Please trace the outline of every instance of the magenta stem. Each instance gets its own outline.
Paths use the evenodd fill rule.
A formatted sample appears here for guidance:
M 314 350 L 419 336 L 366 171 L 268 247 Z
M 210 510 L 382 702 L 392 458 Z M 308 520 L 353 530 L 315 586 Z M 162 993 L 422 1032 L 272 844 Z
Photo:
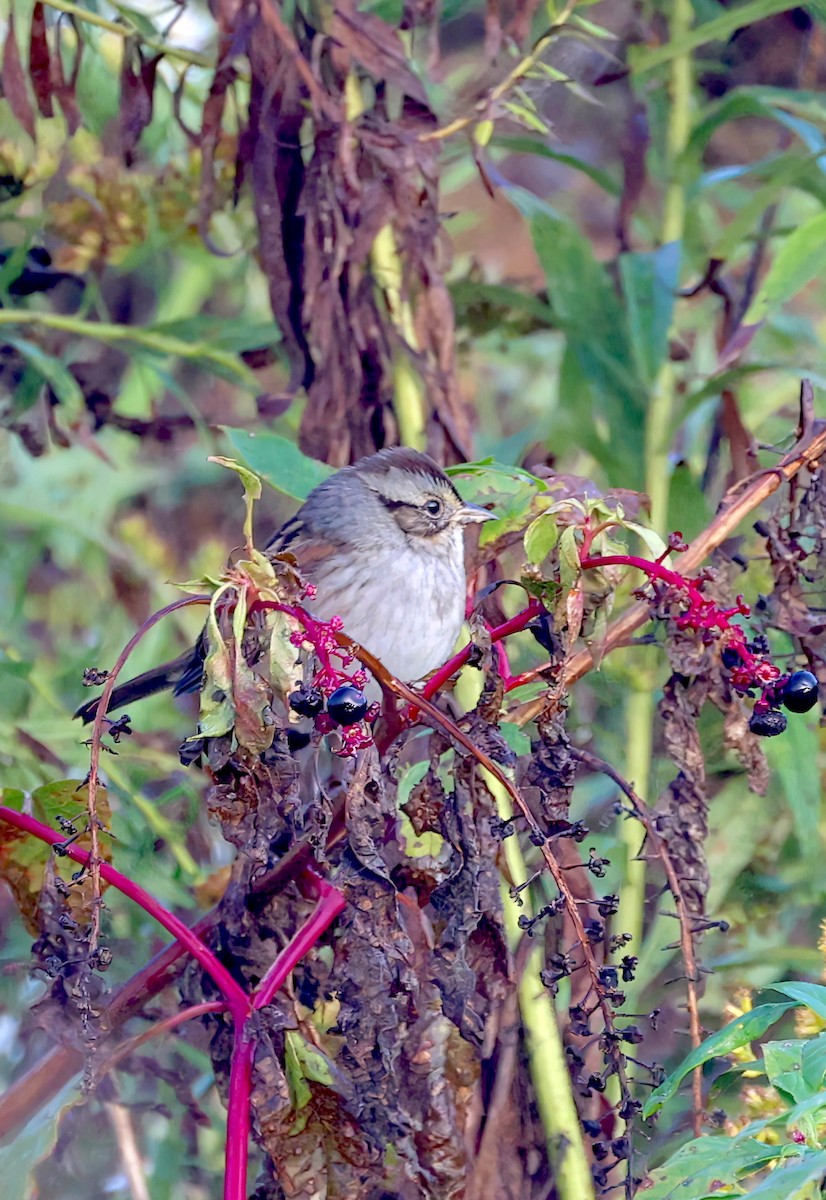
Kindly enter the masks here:
M 226 1158 L 224 1181 L 224 1200 L 246 1200 L 249 1145 L 252 1075 L 255 1048 L 247 1020 L 235 1020 L 227 1111 Z
M 297 964 L 309 951 L 344 908 L 345 902 L 343 895 L 335 888 L 310 872 L 304 873 L 311 876 L 319 897 L 317 905 L 309 919 L 297 932 L 276 958 L 253 994 L 253 1009 L 258 1010 L 267 1006 L 284 983 L 287 977 Z
M 583 569 L 596 569 L 606 566 L 624 566 L 635 567 L 651 578 L 656 578 L 676 588 L 685 590 L 703 600 L 693 583 L 675 572 L 655 562 L 631 555 L 607 555 L 582 558 L 581 565 Z
M 234 1020 L 244 1021 L 250 1009 L 250 1001 L 244 989 L 183 921 L 167 910 L 141 886 L 123 875 L 108 863 L 100 861 L 101 876 L 150 915 L 184 946 L 211 977 L 226 1001 Z M 28 833 L 53 846 L 66 840 L 60 834 L 28 815 L 0 805 L 0 819 Z M 86 866 L 91 862 L 91 853 L 69 844 L 65 850 L 66 856 Z
M 468 662 L 473 643 L 469 643 L 431 676 L 422 689 L 422 694 L 425 699 L 431 699 L 454 673 Z M 522 630 L 542 611 L 542 606 L 538 600 L 532 599 L 529 605 L 513 617 L 490 631 L 491 640 L 494 644 L 506 637 Z

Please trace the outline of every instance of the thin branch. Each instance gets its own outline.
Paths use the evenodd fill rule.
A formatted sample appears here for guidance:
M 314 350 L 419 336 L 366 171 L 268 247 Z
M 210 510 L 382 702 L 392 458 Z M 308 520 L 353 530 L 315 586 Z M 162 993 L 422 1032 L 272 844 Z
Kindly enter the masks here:
M 215 65 L 212 59 L 198 52 L 166 42 L 157 37 L 147 36 L 126 16 L 122 15 L 118 21 L 113 21 L 68 0 L 45 0 L 46 6 L 71 16 L 76 20 L 102 29 L 124 39 L 137 38 L 145 45 L 166 57 L 178 59 L 189 64 L 209 69 Z
M 88 777 L 88 806 L 91 849 L 88 864 L 92 886 L 92 922 L 89 944 L 90 953 L 96 948 L 99 935 L 101 902 L 100 887 L 101 866 L 99 840 L 99 824 L 97 814 L 97 793 L 99 782 L 99 769 L 104 720 L 117 677 L 134 648 L 150 629 L 171 612 L 193 604 L 209 603 L 209 596 L 186 596 L 171 603 L 150 616 L 133 636 L 121 652 L 114 666 L 107 676 L 95 713 L 91 736 L 90 770 Z
M 0 326 L 30 325 L 64 331 L 79 337 L 86 337 L 106 343 L 129 342 L 161 355 L 191 360 L 203 360 L 231 374 L 244 386 L 256 393 L 260 390 L 258 378 L 238 356 L 203 341 L 189 342 L 151 328 L 85 320 L 75 315 L 15 309 L 2 309 L 0 313 Z
M 734 533 L 739 524 L 764 501 L 804 468 L 813 467 L 826 451 L 826 422 L 818 422 L 811 434 L 774 467 L 760 471 L 731 488 L 723 499 L 717 515 L 705 531 L 696 538 L 680 558 L 681 573 L 686 574 L 699 568 L 705 559 Z M 631 606 L 620 618 L 610 624 L 600 645 L 600 657 L 621 646 L 650 618 L 650 607 L 645 601 Z M 595 659 L 590 649 L 583 649 L 570 659 L 565 669 L 565 685 L 570 686 L 595 667 Z M 516 708 L 509 713 L 509 719 L 522 725 L 536 718 L 545 707 L 545 698 L 541 696 Z M 548 665 L 544 664 L 521 675 L 522 683 L 541 678 Z
M 636 793 L 630 783 L 609 763 L 588 751 L 571 746 L 570 753 L 592 772 L 604 774 L 613 781 L 631 803 L 638 818 L 646 830 L 648 840 L 662 863 L 675 904 L 680 928 L 680 945 L 685 967 L 685 976 L 687 984 L 687 1008 L 692 1049 L 698 1048 L 702 1040 L 702 1029 L 699 1017 L 697 983 L 700 977 L 692 933 L 693 920 L 684 897 L 680 878 L 669 851 L 655 825 L 650 809 Z M 703 1107 L 702 1098 L 702 1070 L 697 1067 L 692 1076 L 693 1106 L 693 1130 L 695 1138 L 701 1136 Z
M 177 939 L 211 977 L 226 1000 L 234 1018 L 243 1022 L 250 1008 L 249 998 L 243 988 L 195 933 L 176 916 L 165 908 L 143 888 L 106 862 L 99 862 L 101 876 L 145 911 Z M 36 837 L 50 845 L 65 844 L 62 835 L 28 815 L 0 805 L 0 820 Z M 92 854 L 72 844 L 65 847 L 66 856 L 89 868 Z
M 490 89 L 475 106 L 473 114 L 455 119 L 438 129 L 419 135 L 418 141 L 426 142 L 442 140 L 464 130 L 495 112 L 497 104 L 535 68 L 542 55 L 557 35 L 560 28 L 566 24 L 577 5 L 578 0 L 568 0 L 563 10 L 553 21 L 545 33 L 538 40 L 531 51 L 519 61 L 500 83 Z
M 190 1006 L 155 1023 L 149 1028 L 117 1045 L 107 1057 L 95 1064 L 94 1071 L 95 1083 L 99 1082 L 100 1078 L 115 1067 L 125 1058 L 132 1054 L 144 1044 L 173 1030 L 182 1024 L 207 1014 L 227 1011 L 228 1007 L 225 1001 L 210 1001 Z
M 345 907 L 345 900 L 340 891 L 308 869 L 303 876 L 318 893 L 318 900 L 315 910 L 273 962 L 253 995 L 253 1008 L 258 1011 L 271 1003 L 293 969 L 316 944 L 321 936 Z

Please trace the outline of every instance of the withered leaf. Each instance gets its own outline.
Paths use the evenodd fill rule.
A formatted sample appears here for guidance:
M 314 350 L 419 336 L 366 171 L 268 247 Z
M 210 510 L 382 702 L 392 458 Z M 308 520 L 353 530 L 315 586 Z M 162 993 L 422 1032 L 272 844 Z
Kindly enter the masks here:
M 149 59 L 144 59 L 140 46 L 135 41 L 127 40 L 124 45 L 124 51 L 121 75 L 120 130 L 121 149 L 125 164 L 130 167 L 134 162 L 135 152 L 141 135 L 152 119 L 154 96 L 155 75 L 162 55 L 156 55 Z
M 35 140 L 35 119 L 28 88 L 28 82 L 23 68 L 15 31 L 14 14 L 10 12 L 8 20 L 8 28 L 3 53 L 2 76 L 2 91 L 15 118 L 32 139 Z
M 52 78 L 49 46 L 46 31 L 45 11 L 43 3 L 37 0 L 32 13 L 29 55 L 29 70 L 35 96 L 40 114 L 47 118 L 53 116 L 52 103 Z

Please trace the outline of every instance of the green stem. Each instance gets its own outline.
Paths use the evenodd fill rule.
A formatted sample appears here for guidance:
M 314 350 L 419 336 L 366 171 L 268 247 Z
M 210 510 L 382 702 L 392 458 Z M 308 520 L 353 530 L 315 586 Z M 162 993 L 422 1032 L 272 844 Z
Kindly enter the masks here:
M 46 6 L 72 16 L 77 20 L 102 29 L 123 39 L 135 37 L 145 45 L 167 57 L 174 58 L 192 65 L 212 69 L 215 65 L 213 59 L 197 52 L 165 42 L 159 38 L 147 36 L 124 14 L 118 21 L 110 20 L 68 0 L 45 0 Z
M 108 323 L 87 321 L 71 315 L 10 309 L 2 309 L 0 313 L 0 326 L 34 325 L 38 327 L 55 329 L 105 342 L 127 341 L 159 354 L 188 359 L 199 359 L 210 363 L 237 377 L 239 381 L 252 390 L 258 392 L 259 384 L 255 375 L 237 356 L 202 342 L 189 343 L 177 338 L 145 327 L 129 326 Z
M 391 319 L 401 338 L 413 351 L 418 348 L 411 303 L 404 297 L 402 266 L 392 226 L 387 224 L 378 232 L 371 250 L 372 269 L 377 283 L 383 290 Z M 393 365 L 394 393 L 394 409 L 399 426 L 400 439 L 403 444 L 418 449 L 425 449 L 425 409 L 423 384 L 410 359 L 408 352 L 403 348 L 395 351 Z
M 690 51 L 685 51 L 672 57 L 669 80 L 670 102 L 665 151 L 667 187 L 664 202 L 661 238 L 663 244 L 683 241 L 686 207 L 685 189 L 679 171 L 679 164 L 689 139 L 691 127 L 692 67 Z M 645 454 L 645 484 L 650 501 L 651 525 L 664 536 L 667 530 L 670 481 L 669 448 L 677 399 L 675 375 L 671 361 L 665 360 L 652 387 L 646 421 Z M 650 773 L 654 712 L 655 667 L 648 662 L 637 673 L 638 684 L 627 708 L 627 740 L 626 777 L 633 780 L 638 795 L 647 800 L 650 789 Z M 643 841 L 642 832 L 635 821 L 622 821 L 619 834 L 626 847 L 626 869 L 617 928 L 633 934 L 632 953 L 639 953 L 643 932 L 646 870 L 644 861 L 635 861 Z M 670 42 L 686 46 L 693 20 L 692 0 L 673 0 L 671 11 Z
M 519 1005 L 529 1056 L 529 1065 L 536 1094 L 537 1106 L 546 1136 L 549 1156 L 554 1172 L 555 1194 L 559 1200 L 595 1200 L 593 1180 L 584 1145 L 579 1117 L 574 1099 L 570 1074 L 553 1002 L 539 976 L 544 959 L 541 941 L 533 947 L 517 985 Z M 519 893 L 524 905 L 519 911 L 503 882 L 502 889 L 505 923 L 510 946 L 514 952 L 524 935 L 518 924 L 519 915 L 533 915 L 529 889 L 525 888 Z M 513 835 L 503 842 L 504 852 L 513 884 L 518 886 L 527 882 L 528 874 L 517 836 Z M 509 820 L 513 814 L 511 801 L 506 791 L 496 779 L 485 772 L 487 784 L 496 799 L 500 819 Z
M 625 862 L 624 879 L 616 922 L 616 930 L 632 934 L 633 941 L 629 944 L 629 952 L 638 955 L 642 944 L 645 894 L 646 863 L 638 858 L 644 841 L 644 831 L 638 821 L 622 818 L 619 827 L 619 833 L 625 848 Z M 638 796 L 646 802 L 650 788 L 650 774 L 653 734 L 653 699 L 650 686 L 653 681 L 650 669 L 645 670 L 644 690 L 635 688 L 631 693 L 626 710 L 626 777 L 631 781 Z

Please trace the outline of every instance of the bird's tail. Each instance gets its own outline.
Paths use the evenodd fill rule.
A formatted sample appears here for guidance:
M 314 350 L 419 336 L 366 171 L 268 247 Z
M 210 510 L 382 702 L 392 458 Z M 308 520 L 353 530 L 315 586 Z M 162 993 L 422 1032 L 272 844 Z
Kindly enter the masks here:
M 116 687 L 113 692 L 106 712 L 112 712 L 162 691 L 171 689 L 177 695 L 199 691 L 202 683 L 205 651 L 202 638 L 197 644 L 178 658 L 150 670 Z M 77 708 L 74 716 L 87 724 L 95 718 L 99 701 L 98 697 Z

